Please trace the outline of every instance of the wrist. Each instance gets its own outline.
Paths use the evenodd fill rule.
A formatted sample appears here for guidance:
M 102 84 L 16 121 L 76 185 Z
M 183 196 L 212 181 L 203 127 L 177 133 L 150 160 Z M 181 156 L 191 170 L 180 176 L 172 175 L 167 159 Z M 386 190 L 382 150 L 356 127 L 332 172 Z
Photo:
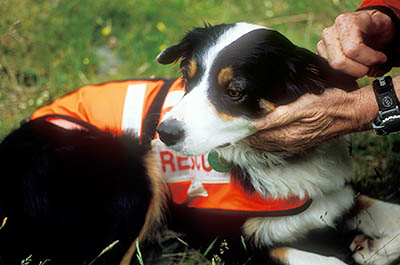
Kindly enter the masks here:
M 370 130 L 371 124 L 378 115 L 379 107 L 377 102 L 375 96 L 372 85 L 368 85 L 350 93 L 353 100 L 353 112 L 354 118 L 352 122 L 353 124 L 353 131 L 359 132 L 362 131 Z
M 354 102 L 354 106 L 358 106 L 354 110 L 354 121 L 353 119 L 354 127 L 354 131 L 363 131 L 371 129 L 371 124 L 376 118 L 378 116 L 379 108 L 378 104 L 372 85 L 368 85 L 353 92 L 351 96 Z M 400 76 L 395 76 L 392 80 L 394 88 L 397 98 L 400 98 Z

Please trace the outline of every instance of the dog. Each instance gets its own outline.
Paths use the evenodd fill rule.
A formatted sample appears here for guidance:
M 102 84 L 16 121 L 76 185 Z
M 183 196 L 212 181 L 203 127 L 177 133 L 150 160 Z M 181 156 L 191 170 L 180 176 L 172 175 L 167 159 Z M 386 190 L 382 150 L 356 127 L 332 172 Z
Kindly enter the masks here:
M 196 28 L 186 34 L 180 42 L 163 50 L 156 59 L 160 64 L 169 64 L 180 61 L 180 67 L 186 87 L 186 94 L 174 108 L 166 114 L 157 129 L 160 139 L 173 151 L 186 156 L 195 156 L 213 151 L 217 153 L 221 163 L 231 166 L 232 176 L 244 186 L 249 193 L 257 193 L 263 197 L 284 198 L 294 195 L 303 198 L 308 196 L 313 202 L 304 212 L 292 216 L 247 218 L 242 228 L 244 234 L 255 246 L 268 250 L 269 257 L 279 264 L 295 265 L 316 264 L 341 265 L 345 263 L 337 257 L 314 253 L 312 248 L 305 250 L 302 243 L 299 248 L 291 246 L 318 230 L 333 229 L 337 236 L 341 228 L 360 232 L 350 244 L 354 260 L 360 264 L 389 264 L 400 256 L 400 230 L 396 224 L 400 217 L 400 206 L 376 200 L 363 195 L 357 196 L 351 185 L 352 163 L 346 138 L 334 139 L 302 152 L 266 152 L 247 145 L 246 138 L 255 133 L 254 124 L 257 119 L 265 116 L 277 106 L 292 102 L 305 93 L 321 94 L 331 86 L 349 90 L 358 88 L 355 81 L 350 77 L 331 68 L 326 60 L 303 48 L 296 46 L 278 32 L 261 26 L 244 23 L 236 23 Z M 323 243 L 319 240 L 316 245 Z
M 161 227 L 165 200 L 164 181 L 155 165 L 154 156 L 149 145 L 141 144 L 136 134 L 128 133 L 117 135 L 99 129 L 80 120 L 60 116 L 54 117 L 45 116 L 27 122 L 7 136 L 0 145 L 1 182 L 0 187 L 0 221 L 3 225 L 0 231 L 0 256 L 4 264 L 20 264 L 24 259 L 26 263 L 38 264 L 48 262 L 52 264 L 130 264 L 136 245 L 151 237 Z

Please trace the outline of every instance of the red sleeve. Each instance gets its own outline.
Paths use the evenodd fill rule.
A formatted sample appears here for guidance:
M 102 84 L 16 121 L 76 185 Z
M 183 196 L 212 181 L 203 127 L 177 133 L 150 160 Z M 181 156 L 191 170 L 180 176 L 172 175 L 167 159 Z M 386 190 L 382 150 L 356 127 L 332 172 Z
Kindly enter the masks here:
M 360 5 L 359 10 L 374 9 L 380 10 L 382 12 L 390 16 L 396 25 L 399 25 L 400 17 L 400 1 L 398 0 L 364 0 L 362 4 Z
M 364 0 L 360 7 L 361 8 L 369 6 L 386 6 L 390 8 L 395 8 L 400 9 L 400 1 L 396 0 Z

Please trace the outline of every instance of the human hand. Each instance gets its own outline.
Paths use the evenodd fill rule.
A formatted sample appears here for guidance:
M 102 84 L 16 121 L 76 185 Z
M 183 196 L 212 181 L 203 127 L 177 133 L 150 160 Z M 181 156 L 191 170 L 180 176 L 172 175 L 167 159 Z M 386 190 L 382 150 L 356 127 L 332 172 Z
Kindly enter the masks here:
M 255 126 L 258 132 L 244 140 L 250 145 L 256 148 L 268 151 L 294 151 L 303 150 L 314 146 L 323 141 L 341 136 L 351 132 L 364 130 L 368 128 L 370 123 L 376 115 L 378 108 L 371 88 L 366 88 L 361 89 L 351 92 L 347 92 L 340 89 L 333 88 L 329 88 L 322 95 L 308 94 L 304 95 L 294 102 L 287 105 L 280 106 L 256 122 Z M 369 104 L 373 101 L 373 105 Z
M 384 65 L 388 58 L 383 52 L 391 43 L 393 39 L 395 31 L 395 27 L 393 22 L 389 16 L 377 10 L 364 10 L 356 12 L 343 14 L 338 16 L 332 26 L 324 29 L 322 33 L 322 38 L 317 45 L 317 51 L 319 55 L 327 59 L 330 65 L 335 69 L 340 70 L 354 77 L 361 77 L 365 75 L 372 76 L 379 76 L 390 70 L 390 66 Z

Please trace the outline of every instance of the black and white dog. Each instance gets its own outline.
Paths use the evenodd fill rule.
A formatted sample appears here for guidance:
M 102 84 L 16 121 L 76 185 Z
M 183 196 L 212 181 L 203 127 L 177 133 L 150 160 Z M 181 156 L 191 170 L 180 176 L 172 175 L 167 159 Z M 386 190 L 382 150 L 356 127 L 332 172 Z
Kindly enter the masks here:
M 261 26 L 241 23 L 227 25 L 207 26 L 190 31 L 181 42 L 162 51 L 157 58 L 158 63 L 165 64 L 181 61 L 181 69 L 186 86 L 187 92 L 180 102 L 165 116 L 158 128 L 160 139 L 174 151 L 189 156 L 202 154 L 215 150 L 224 161 L 240 169 L 239 181 L 250 183 L 250 192 L 254 191 L 265 197 L 285 198 L 291 195 L 308 196 L 312 199 L 312 205 L 302 213 L 293 216 L 249 218 L 244 224 L 243 231 L 256 245 L 269 248 L 271 257 L 281 263 L 293 265 L 325 264 L 334 265 L 344 264 L 341 260 L 288 246 L 315 230 L 329 227 L 337 229 L 339 220 L 348 217 L 344 222 L 349 229 L 356 229 L 363 234 L 356 237 L 351 244 L 354 260 L 361 264 L 389 264 L 400 255 L 400 239 L 399 234 L 400 206 L 379 201 L 363 196 L 355 199 L 355 193 L 350 185 L 352 170 L 352 163 L 346 140 L 342 138 L 323 143 L 312 149 L 302 152 L 267 152 L 250 147 L 243 139 L 255 133 L 254 124 L 257 119 L 266 115 L 278 105 L 292 102 L 305 93 L 321 93 L 329 87 L 339 87 L 345 89 L 355 89 L 357 84 L 351 78 L 331 69 L 326 61 L 318 56 L 293 44 L 278 32 Z

